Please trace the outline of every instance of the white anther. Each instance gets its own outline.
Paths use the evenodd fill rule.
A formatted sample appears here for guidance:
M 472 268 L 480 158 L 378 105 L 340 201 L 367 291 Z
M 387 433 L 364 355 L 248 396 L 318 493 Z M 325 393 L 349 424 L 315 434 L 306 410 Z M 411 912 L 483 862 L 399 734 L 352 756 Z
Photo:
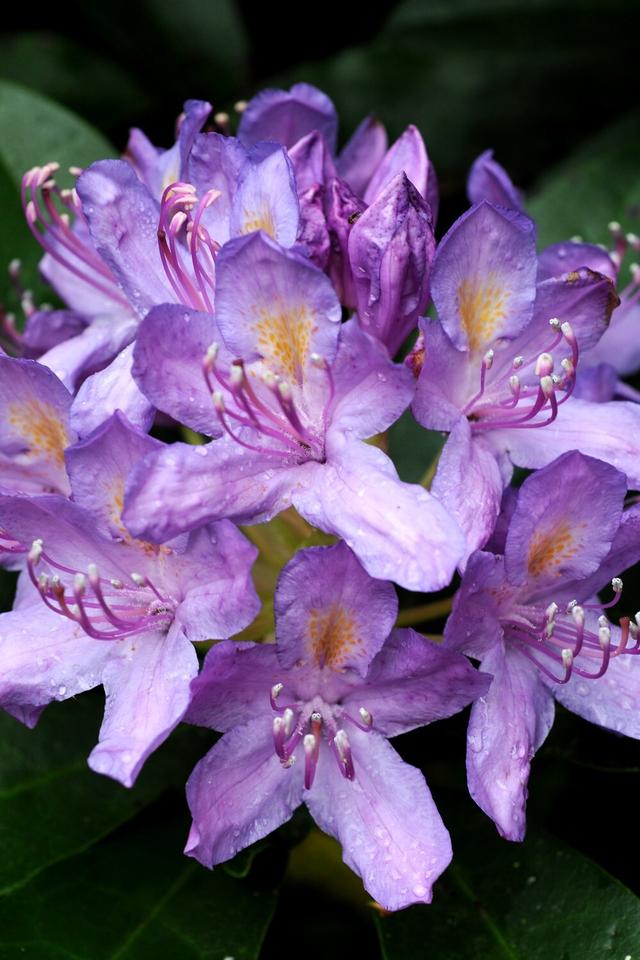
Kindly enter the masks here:
M 626 233 L 626 239 L 627 243 L 631 246 L 636 247 L 640 244 L 640 238 L 634 233 Z
M 640 264 L 634 262 L 629 265 L 629 270 L 631 274 L 634 279 L 637 274 L 640 273 Z
M 310 356 L 310 361 L 312 364 L 314 366 L 321 369 L 325 367 L 325 361 L 323 357 L 319 354 L 314 352 Z
M 546 623 L 545 630 L 545 634 L 548 640 L 552 637 L 555 631 L 556 626 L 556 622 L 553 620 L 551 620 Z
M 130 575 L 131 579 L 136 586 L 141 587 L 145 586 L 147 581 L 146 582 L 146 577 L 136 572 L 132 572 Z
M 243 382 L 244 376 L 244 372 L 242 368 L 238 365 L 232 364 L 230 368 L 229 376 L 230 382 L 232 387 L 238 387 Z
M 608 646 L 610 642 L 611 638 L 611 629 L 607 626 L 605 627 L 603 626 L 598 629 L 598 637 L 600 645 L 604 648 Z
M 520 381 L 517 375 L 513 374 L 509 379 L 509 387 L 512 393 L 515 395 L 519 394 L 520 390 Z
M 345 751 L 349 749 L 350 745 L 348 736 L 346 732 L 342 727 L 336 731 L 334 738 L 334 742 L 338 750 L 341 754 Z
M 361 706 L 358 711 L 362 721 L 365 725 L 370 727 L 373 723 L 373 719 L 370 711 L 365 708 Z
M 41 572 L 37 578 L 38 589 L 43 593 L 47 592 L 49 585 L 49 578 L 47 574 Z
M 566 613 L 568 614 L 572 613 L 573 609 L 578 605 L 578 601 L 575 599 L 571 599 L 567 604 L 566 609 Z
M 38 563 L 41 557 L 43 550 L 43 539 L 34 539 L 31 545 L 28 555 L 28 560 L 33 564 Z
M 309 733 L 304 736 L 303 741 L 303 747 L 306 755 L 312 755 L 316 748 L 317 739 L 314 733 Z
M 558 330 L 560 327 L 560 320 L 556 317 L 549 319 L 548 323 L 554 330 Z
M 278 381 L 278 391 L 283 400 L 287 401 L 291 399 L 292 395 L 292 391 L 291 387 L 289 383 L 285 381 Z
M 634 618 L 637 626 L 640 627 L 640 611 L 636 613 Z
M 99 580 L 99 573 L 98 568 L 96 564 L 92 562 L 87 565 L 87 573 L 91 581 L 92 580 Z
M 631 636 L 633 640 L 637 640 L 639 631 L 637 624 L 630 620 L 629 625 L 629 631 Z
M 555 373 L 551 375 L 551 379 L 553 383 L 556 387 L 559 386 L 562 382 L 563 378 L 559 376 L 559 375 Z
M 83 168 L 73 165 L 68 168 L 69 172 L 72 176 L 76 177 L 80 176 L 83 172 Z
M 565 338 L 569 340 L 575 339 L 574 338 L 573 330 L 571 325 L 568 321 L 564 321 L 561 325 L 561 331 Z
M 620 594 L 623 589 L 623 580 L 619 577 L 614 577 L 611 582 L 611 586 L 613 590 L 616 594 Z
M 598 617 L 598 623 L 599 627 L 609 627 L 609 622 L 607 618 L 604 614 L 603 614 Z
M 239 100 L 234 103 L 234 111 L 238 113 L 243 113 L 247 106 L 247 101 L 243 100 Z
M 573 619 L 577 626 L 582 626 L 585 621 L 585 616 L 584 609 L 577 604 L 571 608 L 571 614 Z
M 491 347 L 485 354 L 483 360 L 483 364 L 486 370 L 491 368 L 494 359 L 495 353 Z
M 214 121 L 217 125 L 224 126 L 229 123 L 229 114 L 225 112 L 221 111 L 214 115 Z
M 549 621 L 554 620 L 559 610 L 558 604 L 555 602 L 551 602 L 548 606 L 545 612 L 546 619 Z
M 74 593 L 81 596 L 85 593 L 87 584 L 87 579 L 85 575 L 79 572 L 75 574 L 74 579 Z
M 215 390 L 212 394 L 212 401 L 217 411 L 221 413 L 225 412 L 225 405 L 223 395 L 221 391 Z
M 278 378 L 276 376 L 272 371 L 266 369 L 262 372 L 261 376 L 263 383 L 270 389 L 274 388 L 278 382 Z
M 525 359 L 523 355 L 518 355 L 513 359 L 512 364 L 513 369 L 519 369 L 525 363 Z
M 552 373 L 554 366 L 554 361 L 552 355 L 548 353 L 541 353 L 536 360 L 535 371 L 536 376 L 547 375 Z
M 110 583 L 113 588 L 118 590 L 123 588 L 124 584 L 122 580 L 115 578 L 110 579 Z
M 217 358 L 219 351 L 219 343 L 213 341 L 207 349 L 205 355 L 205 362 L 209 365 L 213 365 Z
M 313 723 L 314 722 L 318 723 L 322 721 L 322 715 L 319 711 L 314 711 L 311 715 L 310 719 Z
M 563 358 L 560 363 L 562 368 L 568 376 L 573 376 L 575 369 L 573 362 L 570 358 Z
M 277 700 L 278 696 L 279 696 L 283 689 L 283 683 L 279 682 L 272 686 L 271 691 L 271 696 L 273 700 Z
M 8 272 L 11 277 L 15 279 L 19 276 L 21 269 L 22 264 L 20 259 L 15 258 L 10 261 L 8 268 Z
M 288 769 L 292 767 L 296 761 L 296 756 L 297 755 L 293 754 L 285 760 L 281 762 L 281 766 L 285 769 Z
M 288 737 L 292 734 L 295 718 L 294 711 L 290 708 L 286 708 L 284 711 L 282 716 L 285 736 Z
M 567 670 L 571 667 L 573 663 L 573 654 L 572 650 L 568 648 L 564 648 L 561 653 L 563 665 Z
M 580 235 L 575 235 L 570 238 L 570 242 L 575 243 L 582 243 L 584 238 Z
M 548 399 L 554 394 L 555 389 L 555 385 L 552 376 L 542 376 L 540 379 L 540 387 L 545 398 Z
M 610 221 L 608 225 L 608 229 L 613 235 L 621 233 L 621 224 L 617 221 Z

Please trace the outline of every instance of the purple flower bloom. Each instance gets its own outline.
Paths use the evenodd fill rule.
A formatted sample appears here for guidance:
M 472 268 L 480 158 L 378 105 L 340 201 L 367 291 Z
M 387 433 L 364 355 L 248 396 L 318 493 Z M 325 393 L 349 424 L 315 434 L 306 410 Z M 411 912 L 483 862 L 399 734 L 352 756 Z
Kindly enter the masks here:
M 502 836 L 519 841 L 525 833 L 525 808 L 530 762 L 554 722 L 554 697 L 570 710 L 600 725 L 640 740 L 640 663 L 637 625 L 623 617 L 620 628 L 611 624 L 603 611 L 613 605 L 600 603 L 596 595 L 610 580 L 616 601 L 623 587 L 617 574 L 640 559 L 640 511 L 637 506 L 623 513 L 626 478 L 609 465 L 573 451 L 529 477 L 519 491 L 510 520 L 503 530 L 503 556 L 479 551 L 471 556 L 445 630 L 445 647 L 463 651 L 480 660 L 482 669 L 494 676 L 489 692 L 473 705 L 468 732 L 467 768 L 470 793 L 481 808 L 494 820 Z
M 340 307 L 328 279 L 308 262 L 284 250 L 260 233 L 228 243 L 217 259 L 216 318 L 167 305 L 151 311 L 143 323 L 136 343 L 134 373 L 143 392 L 161 409 L 207 435 L 225 435 L 201 448 L 176 443 L 146 458 L 134 469 L 128 488 L 126 523 L 135 533 L 159 541 L 223 516 L 245 524 L 266 521 L 291 504 L 312 524 L 344 538 L 370 574 L 421 591 L 448 584 L 463 547 L 460 531 L 439 502 L 420 487 L 401 483 L 390 460 L 379 449 L 360 441 L 388 428 L 412 400 L 412 378 L 406 369 L 391 362 L 383 348 L 352 321 L 340 326 Z
M 342 843 L 345 862 L 361 876 L 368 892 L 387 909 L 399 909 L 413 902 L 430 902 L 433 883 L 451 860 L 451 843 L 420 771 L 404 763 L 385 739 L 453 714 L 486 690 L 487 680 L 459 655 L 444 651 L 412 630 L 392 631 L 398 605 L 392 585 L 369 578 L 343 542 L 333 547 L 302 550 L 284 569 L 275 592 L 276 645 L 222 643 L 210 650 L 201 675 L 193 685 L 194 697 L 187 719 L 225 733 L 195 769 L 186 788 L 194 821 L 185 851 L 209 867 L 221 862 L 285 822 L 303 801 L 320 827 Z
M 432 488 L 459 521 L 467 536 L 470 551 L 486 542 L 496 520 L 504 485 L 510 480 L 512 464 L 533 469 L 544 466 L 566 450 L 576 449 L 609 462 L 626 473 L 631 486 L 640 484 L 640 409 L 633 403 L 598 404 L 572 396 L 580 352 L 595 345 L 606 328 L 617 298 L 610 278 L 585 267 L 555 275 L 538 274 L 533 223 L 522 214 L 493 206 L 484 200 L 461 217 L 439 245 L 431 273 L 431 292 L 440 320 L 427 320 L 422 324 L 425 354 L 413 407 L 416 418 L 426 428 L 450 431 Z
M 27 569 L 21 576 L 14 610 L 0 616 L 0 703 L 10 714 L 32 727 L 49 701 L 66 699 L 102 683 L 106 693 L 106 709 L 99 740 L 89 759 L 90 767 L 131 786 L 147 756 L 164 740 L 181 719 L 189 703 L 189 684 L 199 668 L 193 641 L 228 636 L 247 625 L 260 607 L 249 576 L 256 550 L 226 521 L 203 528 L 185 538 L 159 547 L 131 538 L 121 520 L 125 478 L 134 463 L 160 444 L 131 427 L 121 415 L 115 415 L 88 439 L 66 450 L 74 502 L 58 497 L 0 497 L 0 527 L 18 542 L 29 546 Z

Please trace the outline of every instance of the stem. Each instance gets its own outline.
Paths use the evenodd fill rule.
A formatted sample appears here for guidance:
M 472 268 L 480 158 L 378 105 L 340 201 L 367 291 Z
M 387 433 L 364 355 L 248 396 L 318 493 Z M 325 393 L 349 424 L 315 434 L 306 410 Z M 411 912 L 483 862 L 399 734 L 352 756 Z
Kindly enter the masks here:
M 400 611 L 397 619 L 396 626 L 400 627 L 413 626 L 420 623 L 440 618 L 445 616 L 450 612 L 452 604 L 452 598 L 447 597 L 440 600 L 410 608 Z

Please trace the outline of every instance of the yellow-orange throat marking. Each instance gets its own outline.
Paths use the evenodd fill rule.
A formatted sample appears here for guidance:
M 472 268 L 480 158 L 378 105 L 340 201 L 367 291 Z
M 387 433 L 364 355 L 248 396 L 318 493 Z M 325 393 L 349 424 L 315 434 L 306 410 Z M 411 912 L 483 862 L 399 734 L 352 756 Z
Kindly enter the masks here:
M 487 346 L 499 332 L 500 323 L 506 316 L 505 306 L 510 294 L 496 282 L 495 276 L 489 275 L 484 283 L 475 278 L 462 280 L 458 288 L 458 305 L 461 321 L 468 338 L 470 349 L 477 350 Z
M 277 368 L 275 372 L 282 372 L 290 379 L 300 380 L 300 375 L 307 356 L 312 330 L 312 318 L 305 305 L 292 308 L 273 311 L 259 310 L 258 314 L 260 318 L 256 326 L 258 337 L 258 349 L 267 362 Z
M 68 433 L 57 412 L 51 405 L 38 400 L 32 399 L 25 403 L 17 403 L 10 405 L 8 421 L 18 435 L 28 443 L 30 455 L 46 454 L 59 465 L 64 464 L 64 451 L 69 442 Z
M 554 573 L 560 576 L 562 564 L 575 555 L 580 545 L 575 536 L 577 530 L 584 527 L 585 523 L 576 525 L 570 528 L 568 523 L 562 522 L 550 531 L 542 531 L 535 534 L 531 542 L 528 559 L 528 568 L 531 576 L 536 577 L 544 573 Z
M 356 623 L 351 613 L 338 603 L 334 603 L 322 610 L 312 609 L 309 614 L 308 629 L 309 647 L 317 665 L 321 667 L 326 665 L 334 669 L 344 668 L 346 659 L 363 642 L 358 635 Z

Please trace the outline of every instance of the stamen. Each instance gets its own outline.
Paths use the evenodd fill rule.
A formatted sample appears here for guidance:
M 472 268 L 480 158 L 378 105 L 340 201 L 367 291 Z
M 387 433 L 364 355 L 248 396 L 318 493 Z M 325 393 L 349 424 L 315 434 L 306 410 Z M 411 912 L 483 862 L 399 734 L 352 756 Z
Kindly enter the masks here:
M 355 779 L 355 772 L 351 750 L 348 736 L 345 730 L 341 728 L 336 733 L 333 739 L 333 743 L 341 772 L 346 779 L 351 780 Z

